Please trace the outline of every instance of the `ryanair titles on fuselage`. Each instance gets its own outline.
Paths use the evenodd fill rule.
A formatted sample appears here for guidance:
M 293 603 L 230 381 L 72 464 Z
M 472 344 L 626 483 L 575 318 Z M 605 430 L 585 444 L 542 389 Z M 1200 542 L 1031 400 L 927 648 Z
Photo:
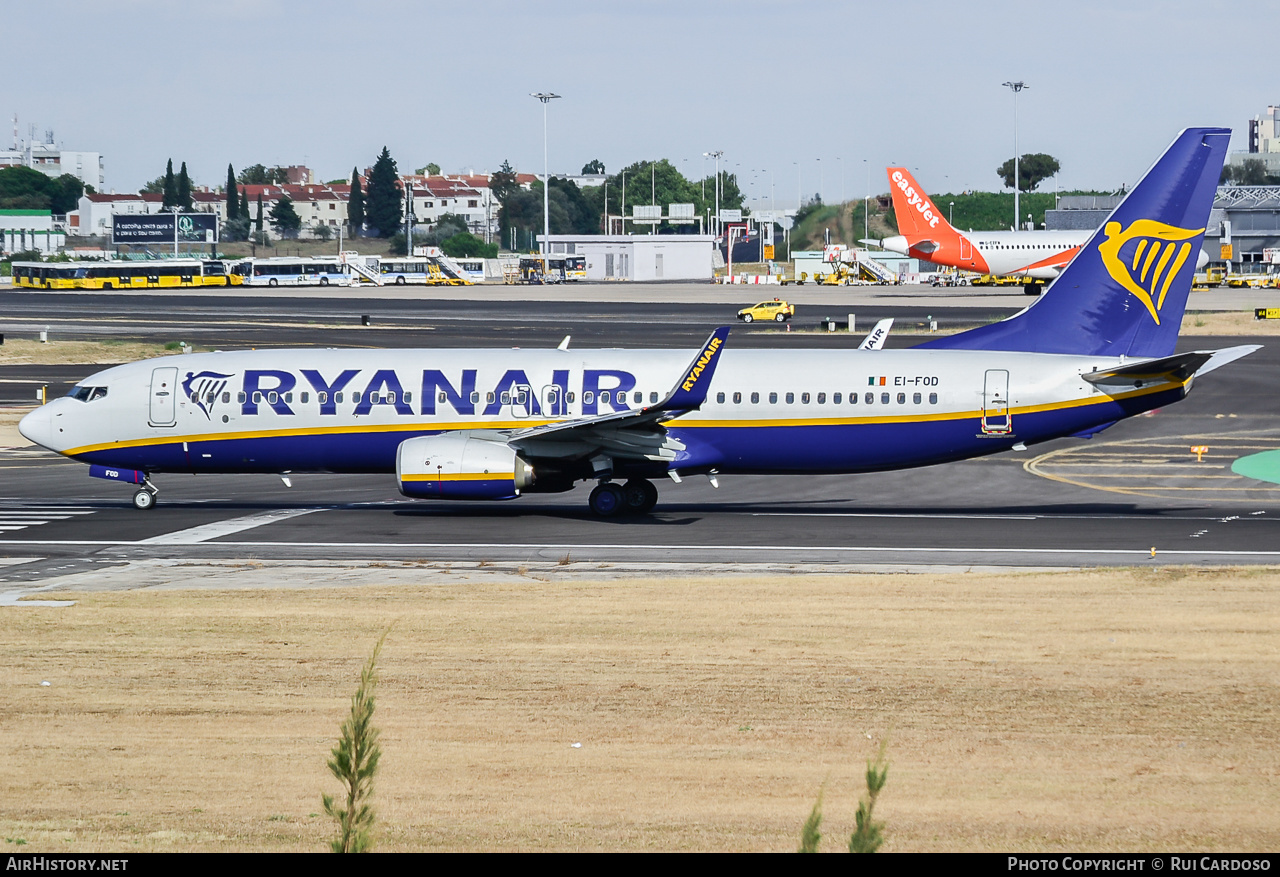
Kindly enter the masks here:
M 507 369 L 495 384 L 481 392 L 477 385 L 478 369 L 463 369 L 448 377 L 441 369 L 425 369 L 409 381 L 396 369 L 378 369 L 366 380 L 358 380 L 362 370 L 349 368 L 328 376 L 317 369 L 249 369 L 244 372 L 241 390 L 233 397 L 229 390 L 199 392 L 201 388 L 234 380 L 234 375 L 188 372 L 182 383 L 188 398 L 212 420 L 219 407 L 237 405 L 242 416 L 254 416 L 264 407 L 279 415 L 294 415 L 292 396 L 299 393 L 299 402 L 309 401 L 300 395 L 314 393 L 320 416 L 338 416 L 338 406 L 348 394 L 356 416 L 370 414 L 375 405 L 393 407 L 398 415 L 434 416 L 438 404 L 448 405 L 458 415 L 496 415 L 518 395 L 525 393 L 530 415 L 561 416 L 568 414 L 568 402 L 572 400 L 569 369 L 553 369 L 549 383 L 531 381 L 524 369 Z M 630 410 L 625 397 L 636 387 L 636 375 L 623 369 L 581 369 L 581 384 L 574 388 L 581 393 L 581 414 L 589 416 L 604 412 L 600 409 L 617 411 Z M 539 400 L 539 391 L 549 384 L 559 391 Z M 412 393 L 421 391 L 416 401 Z

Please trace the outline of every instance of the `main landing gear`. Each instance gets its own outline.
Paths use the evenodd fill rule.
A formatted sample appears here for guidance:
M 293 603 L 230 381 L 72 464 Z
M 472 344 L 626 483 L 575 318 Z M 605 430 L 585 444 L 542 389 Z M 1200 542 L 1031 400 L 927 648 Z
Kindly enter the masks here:
M 592 491 L 589 498 L 589 507 L 597 517 L 613 517 L 626 514 L 646 514 L 655 507 L 658 497 L 658 490 L 650 481 L 642 479 L 633 479 L 620 486 L 612 482 L 601 482 Z

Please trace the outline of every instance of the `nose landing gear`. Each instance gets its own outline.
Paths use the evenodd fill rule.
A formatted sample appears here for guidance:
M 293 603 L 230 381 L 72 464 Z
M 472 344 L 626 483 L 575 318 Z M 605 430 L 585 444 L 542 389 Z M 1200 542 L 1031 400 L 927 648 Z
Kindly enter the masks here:
M 150 510 L 155 506 L 158 489 L 146 478 L 142 485 L 133 496 L 132 501 L 135 508 L 139 510 Z

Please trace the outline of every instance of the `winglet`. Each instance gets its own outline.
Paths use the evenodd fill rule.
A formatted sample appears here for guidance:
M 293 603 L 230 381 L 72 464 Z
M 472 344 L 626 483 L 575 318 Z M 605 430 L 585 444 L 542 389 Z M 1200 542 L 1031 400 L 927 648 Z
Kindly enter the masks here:
M 693 410 L 699 408 L 705 400 L 719 357 L 724 348 L 731 326 L 721 326 L 714 331 L 685 371 L 680 381 L 657 408 L 669 410 Z
M 887 318 L 877 322 L 875 326 L 859 346 L 859 350 L 877 350 L 882 349 L 894 321 L 894 318 Z

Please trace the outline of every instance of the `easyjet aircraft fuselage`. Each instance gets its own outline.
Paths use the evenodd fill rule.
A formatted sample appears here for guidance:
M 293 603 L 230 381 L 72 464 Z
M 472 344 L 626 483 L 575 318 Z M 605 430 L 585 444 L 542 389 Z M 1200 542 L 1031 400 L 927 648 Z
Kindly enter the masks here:
M 1092 235 L 1094 231 L 1007 231 L 961 232 L 950 225 L 928 196 L 905 168 L 887 168 L 899 234 L 880 241 L 882 248 L 941 265 L 990 275 L 1027 277 L 1037 280 L 1054 280 Z

